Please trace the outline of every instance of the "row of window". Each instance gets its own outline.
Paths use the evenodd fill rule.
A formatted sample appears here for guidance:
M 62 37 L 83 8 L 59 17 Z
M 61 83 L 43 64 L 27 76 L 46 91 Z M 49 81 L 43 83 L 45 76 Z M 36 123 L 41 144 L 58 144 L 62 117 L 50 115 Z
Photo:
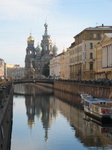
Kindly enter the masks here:
M 78 47 L 70 51 L 70 55 L 81 52 L 82 51 L 82 47 L 80 46 L 78 46 Z
M 82 68 L 81 67 L 81 66 L 76 67 L 78 66 L 74 67 L 76 66 L 71 66 L 71 71 L 74 72 L 74 69 L 76 71 Z M 94 68 L 94 66 L 92 62 L 90 63 L 89 64 L 89 70 L 93 70 Z
M 100 33 L 94 34 L 96 33 L 90 33 L 88 36 L 88 37 L 90 40 L 95 39 L 96 39 L 100 40 L 101 38 L 101 34 Z M 81 35 L 83 36 L 79 35 L 81 36 L 75 38 L 75 41 L 77 44 L 82 42 L 82 40 L 86 40 L 87 35 Z
M 70 63 L 75 63 L 73 62 L 81 61 L 82 60 L 82 56 L 81 55 L 74 57 L 70 58 Z M 90 59 L 93 59 L 93 53 L 91 51 L 90 55 Z
M 101 34 L 99 33 L 97 33 L 96 36 L 97 39 L 101 39 Z M 94 38 L 94 34 L 92 33 L 90 33 L 90 39 L 93 39 Z
M 70 51 L 70 55 L 72 55 L 76 53 L 78 53 L 82 51 L 82 47 L 80 47 L 82 46 L 78 47 Z M 89 48 L 92 49 L 93 49 L 94 46 L 93 43 L 90 43 Z
M 82 56 L 80 55 L 75 57 L 70 58 L 70 63 L 72 63 L 77 62 L 82 60 Z

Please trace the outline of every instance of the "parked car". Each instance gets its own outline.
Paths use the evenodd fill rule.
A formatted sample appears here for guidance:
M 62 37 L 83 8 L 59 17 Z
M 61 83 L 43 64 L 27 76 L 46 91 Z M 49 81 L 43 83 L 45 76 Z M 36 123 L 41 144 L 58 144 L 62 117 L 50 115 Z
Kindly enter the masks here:
M 106 83 L 107 86 L 112 86 L 112 80 L 107 80 Z
M 94 82 L 96 84 L 102 85 L 106 85 L 109 81 L 109 79 L 103 78 L 97 78 L 99 79 L 95 79 Z

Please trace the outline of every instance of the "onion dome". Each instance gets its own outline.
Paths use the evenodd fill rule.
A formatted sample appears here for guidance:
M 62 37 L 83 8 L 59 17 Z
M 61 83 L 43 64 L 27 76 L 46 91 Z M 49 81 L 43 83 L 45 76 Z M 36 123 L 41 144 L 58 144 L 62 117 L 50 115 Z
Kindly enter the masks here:
M 42 47 L 38 44 L 36 48 L 36 51 L 39 52 L 42 50 Z
M 53 53 L 54 52 L 57 52 L 58 50 L 57 46 L 55 44 L 52 48 Z
M 28 124 L 31 129 L 34 125 L 36 123 L 32 120 L 28 120 Z
M 31 35 L 30 33 L 30 35 L 27 39 L 27 42 L 34 42 L 34 39 Z
M 48 27 L 48 24 L 46 23 L 43 25 L 46 27 Z

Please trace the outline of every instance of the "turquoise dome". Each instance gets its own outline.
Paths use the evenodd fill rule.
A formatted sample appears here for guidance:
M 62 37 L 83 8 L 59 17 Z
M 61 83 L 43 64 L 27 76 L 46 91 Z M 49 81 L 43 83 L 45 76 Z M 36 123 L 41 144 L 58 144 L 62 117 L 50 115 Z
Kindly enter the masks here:
M 57 46 L 55 44 L 52 48 L 53 53 L 54 52 L 57 52 L 58 50 Z
M 36 46 L 36 51 L 40 52 L 42 49 L 42 47 L 38 44 L 37 48 Z

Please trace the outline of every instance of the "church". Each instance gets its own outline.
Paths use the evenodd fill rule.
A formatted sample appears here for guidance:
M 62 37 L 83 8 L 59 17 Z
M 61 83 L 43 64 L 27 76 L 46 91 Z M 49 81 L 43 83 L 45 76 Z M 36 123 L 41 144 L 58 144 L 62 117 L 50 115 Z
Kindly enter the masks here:
M 40 46 L 39 43 L 35 49 L 34 44 L 34 39 L 31 34 L 30 32 L 30 36 L 27 39 L 27 44 L 25 60 L 25 72 L 26 78 L 40 78 L 44 77 L 43 74 L 43 69 L 46 64 L 54 57 L 57 55 L 57 50 L 58 50 L 57 46 L 52 44 L 52 40 L 50 39 L 50 35 L 48 35 L 48 25 L 46 22 L 44 25 L 45 29 L 44 36 L 43 34 Z

